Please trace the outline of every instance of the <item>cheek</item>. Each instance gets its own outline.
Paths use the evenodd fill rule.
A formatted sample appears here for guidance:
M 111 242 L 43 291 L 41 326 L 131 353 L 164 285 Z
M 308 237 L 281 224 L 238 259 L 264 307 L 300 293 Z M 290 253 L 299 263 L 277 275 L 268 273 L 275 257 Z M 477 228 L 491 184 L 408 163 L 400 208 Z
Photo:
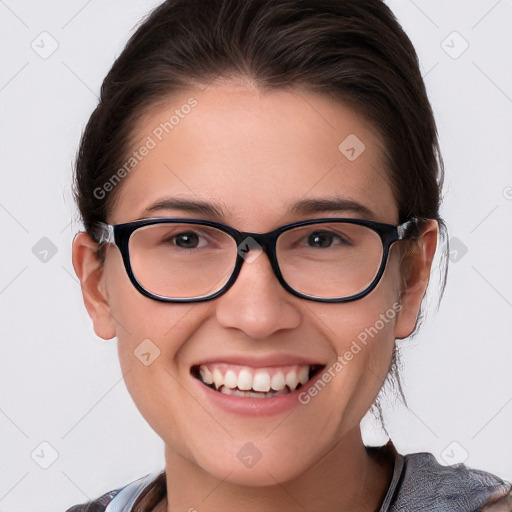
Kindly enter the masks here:
M 171 330 L 181 311 L 179 306 L 174 308 L 172 304 L 166 304 L 147 298 L 138 291 L 131 282 L 126 271 L 119 250 L 113 250 L 105 263 L 106 289 L 111 317 L 116 327 L 116 336 L 121 344 L 139 343 L 146 338 L 160 338 L 162 334 Z
M 124 268 L 121 256 L 114 254 L 106 261 L 107 291 L 111 316 L 116 328 L 119 360 L 126 386 L 138 409 L 158 434 L 165 439 L 169 434 L 168 418 L 179 417 L 181 404 L 188 394 L 178 382 L 184 382 L 188 377 L 188 369 L 179 363 L 187 349 L 187 340 L 193 338 L 208 311 L 210 304 L 178 304 L 158 302 L 142 295 L 132 284 Z
M 339 414 L 345 415 L 348 424 L 358 421 L 360 416 L 364 415 L 373 402 L 385 381 L 390 365 L 395 339 L 395 326 L 401 307 L 399 300 L 399 284 L 400 272 L 398 257 L 391 255 L 381 282 L 371 293 L 362 299 L 330 308 L 325 305 L 310 306 L 315 318 L 321 320 L 315 323 L 330 341 L 332 347 L 336 353 L 334 362 L 329 368 L 332 377 L 330 381 L 336 390 L 332 395 L 336 399 L 332 409 L 339 409 Z
M 120 361 L 123 372 L 129 371 L 145 380 L 151 373 L 153 363 L 165 361 L 171 367 L 176 360 L 182 345 L 193 333 L 196 327 L 201 308 L 193 304 L 176 304 L 159 302 L 148 298 L 141 294 L 132 284 L 124 268 L 120 254 L 114 254 L 106 262 L 106 273 L 107 279 L 106 286 L 110 312 L 112 320 L 115 326 Z
M 399 253 L 392 248 L 383 276 L 376 288 L 364 298 L 348 303 L 338 305 L 322 305 L 314 302 L 310 308 L 328 329 L 326 332 L 338 354 L 339 355 L 350 349 L 353 343 L 368 348 L 365 353 L 376 351 L 382 353 L 381 345 L 388 346 L 394 342 L 394 329 L 396 321 L 401 310 L 400 299 L 400 276 Z M 357 351 L 356 347 L 353 352 Z

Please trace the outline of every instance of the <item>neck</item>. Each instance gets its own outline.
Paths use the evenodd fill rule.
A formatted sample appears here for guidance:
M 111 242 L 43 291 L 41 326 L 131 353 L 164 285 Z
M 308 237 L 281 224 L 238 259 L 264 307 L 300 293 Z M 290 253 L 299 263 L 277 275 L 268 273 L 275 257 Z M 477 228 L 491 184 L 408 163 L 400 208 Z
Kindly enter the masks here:
M 317 512 L 366 512 L 378 510 L 385 497 L 393 474 L 394 454 L 387 452 L 379 456 L 368 452 L 363 443 L 358 425 L 342 437 L 332 449 L 311 467 L 294 479 L 269 486 L 244 486 L 229 482 L 229 475 L 222 481 L 204 470 L 192 461 L 166 447 L 167 512 L 238 512 L 242 510 L 246 512 L 303 512 L 308 509 Z

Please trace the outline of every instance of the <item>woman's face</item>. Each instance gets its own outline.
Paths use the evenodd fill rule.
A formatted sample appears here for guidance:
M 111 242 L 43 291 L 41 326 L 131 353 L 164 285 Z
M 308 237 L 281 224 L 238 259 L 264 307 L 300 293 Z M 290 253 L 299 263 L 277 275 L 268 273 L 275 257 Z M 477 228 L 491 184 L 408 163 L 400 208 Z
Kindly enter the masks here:
M 435 247 L 433 228 L 419 257 L 424 272 L 419 272 L 414 286 L 405 289 L 397 244 L 393 245 L 384 275 L 378 286 L 363 299 L 343 304 L 318 303 L 293 296 L 279 284 L 264 253 L 244 263 L 235 284 L 224 294 L 211 301 L 189 304 L 161 303 L 142 296 L 129 281 L 118 248 L 109 244 L 103 271 L 87 256 L 90 279 L 83 294 L 97 334 L 106 339 L 117 336 L 120 361 L 128 390 L 144 417 L 166 444 L 167 457 L 222 479 L 254 485 L 276 484 L 302 474 L 359 428 L 359 423 L 375 399 L 387 375 L 395 338 L 408 336 L 413 329 Z M 108 222 L 114 224 L 150 217 L 182 217 L 217 220 L 242 231 L 265 233 L 289 222 L 322 217 L 364 218 L 398 225 L 398 209 L 387 178 L 381 142 L 369 123 L 344 104 L 310 92 L 288 91 L 262 93 L 248 86 L 229 82 L 220 82 L 205 89 L 184 94 L 148 114 L 138 128 L 133 150 L 154 142 L 120 184 L 121 190 Z M 210 389 L 191 370 L 202 364 L 238 373 L 243 366 L 255 375 L 258 369 L 285 375 L 295 366 L 322 365 L 324 369 L 290 396 L 271 398 L 234 397 Z M 219 210 L 220 216 L 180 209 L 152 209 L 152 204 L 174 199 L 209 203 Z M 293 206 L 299 202 L 339 198 L 355 203 L 350 209 L 295 212 Z M 312 384 L 327 374 L 323 385 L 310 392 Z M 77 261 L 79 240 L 75 242 L 74 254 Z M 165 125 L 174 114 L 173 125 Z

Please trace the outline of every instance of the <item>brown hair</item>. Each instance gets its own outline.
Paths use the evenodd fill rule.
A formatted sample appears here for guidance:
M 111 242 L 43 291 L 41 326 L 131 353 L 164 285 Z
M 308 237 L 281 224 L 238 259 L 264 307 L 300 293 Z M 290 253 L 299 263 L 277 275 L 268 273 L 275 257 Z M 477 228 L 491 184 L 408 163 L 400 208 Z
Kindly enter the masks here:
M 412 217 L 437 219 L 444 240 L 447 228 L 439 215 L 443 170 L 435 122 L 413 45 L 383 0 L 211 0 L 167 0 L 154 10 L 134 33 L 103 82 L 99 104 L 92 114 L 83 134 L 76 162 L 75 196 L 86 231 L 92 234 L 97 221 L 106 221 L 122 182 L 106 194 L 97 193 L 122 166 L 129 151 L 134 128 L 148 110 L 174 94 L 207 85 L 218 79 L 244 77 L 263 91 L 299 87 L 347 102 L 368 119 L 381 135 L 385 148 L 389 180 L 398 206 L 400 223 Z M 394 376 L 403 398 L 397 367 L 398 359 L 394 350 L 389 375 Z M 447 266 L 446 243 L 441 287 L 444 291 Z M 382 421 L 382 412 L 377 398 L 376 404 Z

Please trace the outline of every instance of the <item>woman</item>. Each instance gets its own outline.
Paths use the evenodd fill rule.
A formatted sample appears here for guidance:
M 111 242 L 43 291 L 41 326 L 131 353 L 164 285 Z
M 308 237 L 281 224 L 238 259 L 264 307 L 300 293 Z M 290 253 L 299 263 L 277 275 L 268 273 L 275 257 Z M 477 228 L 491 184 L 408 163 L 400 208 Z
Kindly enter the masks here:
M 510 510 L 510 484 L 493 475 L 461 466 L 441 467 L 430 453 L 399 455 L 391 442 L 377 449 L 363 445 L 359 424 L 395 367 L 395 340 L 409 337 L 416 329 L 439 235 L 446 232 L 439 210 L 443 173 L 434 120 L 413 46 L 383 1 L 293 0 L 175 0 L 162 3 L 137 30 L 104 81 L 100 101 L 83 135 L 76 169 L 76 195 L 85 229 L 73 242 L 73 262 L 96 334 L 105 339 L 117 338 L 121 365 L 128 389 L 144 418 L 165 443 L 165 471 L 141 479 L 73 510 L 140 511 L 383 511 Z

